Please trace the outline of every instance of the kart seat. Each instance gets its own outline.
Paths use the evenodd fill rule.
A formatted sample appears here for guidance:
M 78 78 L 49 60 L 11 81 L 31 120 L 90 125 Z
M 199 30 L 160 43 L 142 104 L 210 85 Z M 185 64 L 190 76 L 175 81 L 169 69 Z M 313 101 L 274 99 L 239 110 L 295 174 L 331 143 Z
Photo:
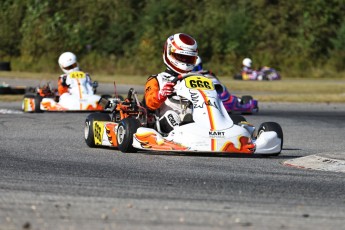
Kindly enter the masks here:
M 193 117 L 193 115 L 189 113 L 185 114 L 185 115 L 181 123 L 179 124 L 180 126 L 183 125 L 187 124 L 192 123 L 194 122 Z

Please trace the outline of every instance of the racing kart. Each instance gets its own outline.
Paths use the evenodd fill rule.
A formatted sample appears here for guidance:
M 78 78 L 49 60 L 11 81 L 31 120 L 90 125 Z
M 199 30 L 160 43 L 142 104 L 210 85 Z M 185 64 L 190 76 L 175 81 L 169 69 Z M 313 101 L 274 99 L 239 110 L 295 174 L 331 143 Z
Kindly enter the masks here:
M 250 73 L 243 71 L 240 73 L 234 75 L 234 79 L 237 80 L 250 80 L 265 81 L 280 80 L 281 78 L 281 76 L 278 71 L 273 68 L 266 66 L 264 66 L 257 70 L 254 70 Z
M 163 133 L 160 128 L 158 118 L 153 111 L 149 111 L 145 106 L 144 103 L 139 101 L 134 88 L 130 89 L 127 97 L 124 101 L 114 100 L 102 99 L 100 104 L 111 111 L 111 113 L 95 113 L 88 115 L 85 121 L 84 136 L 86 143 L 89 147 L 98 147 L 105 146 L 118 148 L 121 152 L 135 152 L 139 150 L 146 151 L 201 152 L 254 154 L 275 155 L 280 155 L 283 144 L 283 132 L 281 126 L 275 122 L 265 122 L 260 125 L 258 130 L 241 115 L 229 115 L 218 95 L 212 80 L 202 75 L 193 73 L 193 74 L 180 75 L 172 81 L 176 82 L 175 89 L 176 95 L 180 97 L 184 107 L 182 113 L 184 117 L 181 123 L 168 133 Z M 187 109 L 193 112 L 184 114 Z
M 211 79 L 215 87 L 215 89 L 225 108 L 229 114 L 233 114 L 237 113 L 244 114 L 251 114 L 258 113 L 259 109 L 258 105 L 258 101 L 253 99 L 254 98 L 250 95 L 245 95 L 241 97 L 238 97 L 234 95 L 230 94 L 230 93 L 226 87 L 226 86 L 222 84 L 216 76 L 212 74 L 206 74 L 206 75 L 202 72 L 199 73 L 204 75 Z
M 22 110 L 25 112 L 38 113 L 46 111 L 55 111 L 53 112 L 62 111 L 103 111 L 103 109 L 98 103 L 101 98 L 101 96 L 93 94 L 94 95 L 88 95 L 84 94 L 78 95 L 73 95 L 66 93 L 58 97 L 58 91 L 52 87 L 50 83 L 48 83 L 42 86 L 38 86 L 37 88 L 30 88 L 24 96 L 22 103 Z M 106 97 L 110 97 L 109 95 Z

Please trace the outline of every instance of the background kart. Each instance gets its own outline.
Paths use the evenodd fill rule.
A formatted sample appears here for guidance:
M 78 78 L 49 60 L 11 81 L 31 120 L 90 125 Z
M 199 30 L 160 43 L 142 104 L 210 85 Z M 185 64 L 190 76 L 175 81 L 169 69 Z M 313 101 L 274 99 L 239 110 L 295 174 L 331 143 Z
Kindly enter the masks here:
M 192 108 L 192 114 L 185 114 L 184 118 L 180 124 L 174 127 L 174 130 L 169 133 L 162 133 L 156 116 L 150 112 L 140 103 L 134 90 L 130 89 L 128 97 L 125 101 L 113 101 L 105 99 L 101 99 L 101 104 L 112 111 L 110 114 L 98 113 L 91 114 L 85 119 L 84 137 L 88 146 L 93 147 L 107 146 L 116 147 L 123 152 L 135 152 L 138 150 L 157 151 L 208 152 L 254 154 L 276 155 L 280 154 L 283 143 L 283 133 L 279 124 L 274 122 L 268 122 L 262 123 L 257 131 L 255 127 L 246 121 L 244 117 L 240 115 L 233 115 L 229 116 L 214 87 L 212 80 L 201 75 L 192 74 L 176 77 L 177 83 L 175 87 L 176 93 L 185 102 L 186 108 Z
M 230 94 L 230 93 L 227 88 L 223 85 L 215 75 L 211 74 L 204 75 L 211 79 L 214 85 L 218 95 L 221 100 L 222 101 L 225 108 L 229 114 L 234 113 L 247 114 L 251 114 L 258 113 L 259 109 L 258 105 L 258 101 L 253 99 L 254 98 L 250 95 L 245 95 L 241 97 L 238 97 L 234 95 Z M 203 74 L 202 71 L 201 74 Z
M 248 73 L 244 71 L 243 71 L 240 73 L 234 75 L 234 79 L 237 80 L 255 80 L 259 81 L 264 80 L 264 81 L 281 80 L 281 76 L 278 72 L 278 71 L 273 68 L 267 66 L 263 66 L 265 67 L 262 67 L 258 70 L 253 70 L 252 73 Z
M 32 88 L 25 94 L 22 103 L 22 110 L 25 112 L 35 112 L 37 113 L 47 111 L 53 111 L 57 112 L 66 111 L 72 111 L 76 112 L 85 111 L 104 111 L 103 107 L 99 105 L 99 100 L 103 97 L 112 97 L 109 95 L 105 95 L 101 96 L 97 95 L 72 95 L 65 93 L 59 97 L 57 91 L 57 89 L 53 89 L 49 83 L 42 87 Z
M 25 86 L 10 86 L 10 85 L 5 83 L 4 81 L 1 85 L 0 83 L 0 94 L 25 94 L 26 88 Z

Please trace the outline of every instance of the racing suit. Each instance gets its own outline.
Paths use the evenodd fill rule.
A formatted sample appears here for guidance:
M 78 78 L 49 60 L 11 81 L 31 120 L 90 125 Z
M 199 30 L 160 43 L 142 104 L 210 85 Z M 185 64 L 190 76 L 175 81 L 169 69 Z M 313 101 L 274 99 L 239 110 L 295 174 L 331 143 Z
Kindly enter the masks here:
M 253 68 L 251 68 L 244 66 L 242 69 L 242 76 L 243 80 L 256 80 L 257 76 L 257 71 L 252 69 Z
M 185 109 L 184 106 L 187 103 L 179 98 L 181 97 L 175 96 L 169 97 L 165 99 L 160 99 L 158 94 L 162 87 L 168 82 L 175 78 L 179 74 L 169 69 L 168 69 L 158 74 L 150 76 L 147 81 L 145 87 L 144 98 L 146 106 L 149 110 L 154 111 L 158 117 L 159 121 L 160 129 L 163 133 L 169 133 L 174 127 L 179 125 L 183 119 L 185 113 L 190 113 L 192 109 Z
M 65 93 L 69 93 L 73 95 L 77 95 L 77 94 L 81 97 L 82 94 L 93 95 L 93 88 L 91 79 L 90 74 L 79 71 L 77 72 L 82 73 L 79 77 L 72 77 L 71 74 L 75 73 L 78 71 L 67 74 L 60 75 L 59 79 L 58 80 L 58 90 L 59 96 L 60 96 Z

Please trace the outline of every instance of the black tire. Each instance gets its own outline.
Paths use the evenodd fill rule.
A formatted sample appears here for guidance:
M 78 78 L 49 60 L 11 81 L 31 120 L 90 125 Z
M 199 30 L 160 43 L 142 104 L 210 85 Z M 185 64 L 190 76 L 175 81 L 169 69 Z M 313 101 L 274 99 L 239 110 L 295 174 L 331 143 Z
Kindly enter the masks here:
M 43 99 L 40 95 L 36 95 L 35 98 L 35 113 L 41 113 L 43 112 L 40 107 L 42 99 Z
M 100 98 L 104 98 L 107 99 L 112 98 L 112 96 L 108 94 L 104 94 L 100 96 L 102 97 Z
M 84 132 L 84 137 L 86 144 L 90 147 L 96 147 L 94 136 L 94 131 L 95 127 L 93 127 L 93 122 L 96 121 L 111 121 L 110 115 L 109 114 L 101 113 L 95 113 L 88 115 L 85 121 Z
M 137 130 L 140 126 L 140 122 L 136 119 L 131 117 L 129 117 L 120 121 L 120 122 L 117 128 L 117 138 L 118 148 L 120 151 L 125 153 L 130 152 L 136 152 L 137 150 L 132 146 L 133 140 L 133 134 L 135 134 Z
M 0 87 L 0 94 L 11 94 L 11 88 L 9 87 Z
M 26 87 L 21 87 L 17 86 L 19 87 L 12 87 L 11 90 L 11 94 L 25 94 L 26 90 Z
M 234 124 L 238 125 L 240 122 L 245 121 L 245 122 L 247 121 L 246 118 L 241 115 L 235 115 L 231 114 L 231 116 L 229 113 L 229 115 L 232 120 Z
M 282 139 L 281 140 L 281 151 L 283 147 L 283 132 L 281 127 L 278 123 L 274 122 L 265 122 L 260 125 L 258 130 L 257 133 L 257 137 L 259 137 L 262 132 L 273 131 L 277 133 L 278 138 Z M 270 156 L 276 156 L 280 154 L 281 152 L 280 150 L 279 152 L 267 155 Z M 267 156 L 266 153 L 265 155 Z
M 11 67 L 10 62 L 0 62 L 0 70 L 3 71 L 11 71 Z
M 233 78 L 236 80 L 242 80 L 242 74 L 238 73 L 239 74 L 235 74 Z
M 33 98 L 35 103 L 34 104 L 35 106 L 34 111 L 31 112 L 40 113 L 44 112 L 40 109 L 41 100 L 42 102 L 42 97 L 40 95 L 34 94 L 25 94 L 23 100 L 23 102 L 25 98 Z M 26 112 L 27 112 L 27 111 L 23 111 Z M 24 108 L 22 109 L 24 110 Z
M 120 101 L 124 101 L 124 97 L 121 95 L 117 95 L 117 97 Z
M 252 99 L 253 101 L 253 97 L 249 95 L 245 95 L 241 97 L 241 102 L 242 104 L 246 104 L 250 102 Z

